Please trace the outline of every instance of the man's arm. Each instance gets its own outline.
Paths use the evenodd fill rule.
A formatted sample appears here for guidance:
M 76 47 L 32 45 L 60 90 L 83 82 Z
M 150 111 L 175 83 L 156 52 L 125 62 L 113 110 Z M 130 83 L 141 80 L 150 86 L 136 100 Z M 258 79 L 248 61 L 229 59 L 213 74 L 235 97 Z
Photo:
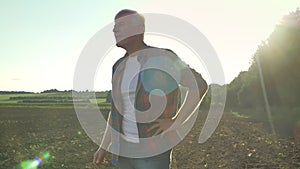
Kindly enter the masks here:
M 105 131 L 104 136 L 100 145 L 99 148 L 103 148 L 103 149 L 107 150 L 111 142 L 111 127 L 110 129 L 111 125 L 111 113 L 110 111 L 108 118 L 108 120 Z
M 183 71 L 181 82 L 180 84 L 184 87 L 188 88 L 187 95 L 182 105 L 174 118 L 174 122 L 171 128 L 175 129 L 181 125 L 185 120 L 187 120 L 192 113 L 195 109 L 197 107 L 198 107 L 202 100 L 208 89 L 208 86 L 206 82 L 199 73 L 192 69 L 187 69 Z
M 180 83 L 184 87 L 188 88 L 187 95 L 184 101 L 174 118 L 171 119 L 167 118 L 154 120 L 157 122 L 148 129 L 150 131 L 156 129 L 155 135 L 162 133 L 162 135 L 170 131 L 173 131 L 179 128 L 181 124 L 189 118 L 196 108 L 201 102 L 208 89 L 207 83 L 206 82 L 199 73 L 195 72 L 197 71 L 187 68 L 182 72 L 182 77 Z
M 111 113 L 109 113 L 108 119 L 108 123 L 107 121 L 105 132 L 100 145 L 97 151 L 95 152 L 93 162 L 96 166 L 102 163 L 102 164 L 105 163 L 105 157 L 107 153 L 107 150 L 111 142 L 111 131 L 110 127 L 111 121 Z

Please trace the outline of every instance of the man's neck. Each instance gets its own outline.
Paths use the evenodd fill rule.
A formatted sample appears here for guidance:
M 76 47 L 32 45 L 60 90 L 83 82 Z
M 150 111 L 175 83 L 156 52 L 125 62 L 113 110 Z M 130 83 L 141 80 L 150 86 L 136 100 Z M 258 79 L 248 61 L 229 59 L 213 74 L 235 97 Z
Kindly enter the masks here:
M 127 53 L 130 57 L 132 55 L 130 54 L 134 54 L 133 53 L 138 51 L 144 48 L 145 48 L 146 44 L 142 41 L 140 42 L 138 42 L 131 45 L 126 48 Z

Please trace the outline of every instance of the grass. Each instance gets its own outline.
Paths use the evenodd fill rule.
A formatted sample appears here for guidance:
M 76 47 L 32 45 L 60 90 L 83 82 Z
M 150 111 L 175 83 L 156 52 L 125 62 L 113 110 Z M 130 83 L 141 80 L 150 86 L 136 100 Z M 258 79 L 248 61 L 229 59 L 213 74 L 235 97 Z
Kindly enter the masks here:
M 8 107 L 39 108 L 74 108 L 72 94 L 70 93 L 60 92 L 56 92 L 58 93 L 48 93 L 26 94 L 0 94 L 0 107 Z M 101 93 L 96 93 L 97 97 L 96 99 L 92 99 L 88 93 L 86 96 L 82 96 L 81 100 L 84 100 L 76 104 L 77 107 L 84 108 L 95 108 L 97 104 L 100 109 L 105 109 L 110 108 L 110 104 L 106 102 L 106 98 L 103 98 L 104 94 L 100 92 Z M 14 98 L 15 99 L 10 99 L 10 98 Z
M 300 128 L 300 107 L 292 108 L 294 109 L 287 107 L 280 107 L 272 106 L 274 107 L 270 107 L 271 118 L 270 119 L 268 118 L 266 110 L 264 108 L 260 107 L 246 109 L 242 109 L 236 110 L 239 112 L 232 112 L 232 114 L 236 117 L 247 119 L 249 121 L 262 122 L 269 131 L 273 131 L 271 129 L 271 123 L 274 127 L 275 133 L 282 137 L 293 137 L 294 133 L 293 132 L 295 128 Z M 299 126 L 296 125 L 298 124 Z
M 9 100 L 10 97 L 20 97 L 35 96 L 40 96 L 43 94 L 0 94 L 0 104 L 3 103 L 16 103 L 19 101 L 15 100 Z
M 245 115 L 240 114 L 237 112 L 232 112 L 231 114 L 236 117 L 241 118 L 246 118 L 246 119 L 250 117 Z

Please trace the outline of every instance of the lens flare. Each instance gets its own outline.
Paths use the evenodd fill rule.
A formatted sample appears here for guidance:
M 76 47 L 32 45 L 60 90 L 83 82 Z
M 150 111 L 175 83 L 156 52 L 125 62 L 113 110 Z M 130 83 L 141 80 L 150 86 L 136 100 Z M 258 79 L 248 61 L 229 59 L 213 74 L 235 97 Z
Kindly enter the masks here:
M 37 169 L 38 165 L 39 165 L 37 161 L 35 160 L 28 160 L 21 162 L 21 164 L 20 165 L 22 169 Z
M 40 166 L 41 166 L 43 161 L 44 160 L 48 159 L 50 156 L 49 152 L 46 152 L 44 153 L 42 158 L 37 157 L 33 160 L 29 160 L 23 161 L 20 163 L 21 168 L 24 169 L 37 169 L 39 165 Z
M 46 159 L 48 159 L 50 155 L 49 152 L 47 152 L 43 154 L 43 158 Z
M 39 158 L 37 157 L 33 160 L 38 163 L 38 166 L 42 165 L 42 160 Z

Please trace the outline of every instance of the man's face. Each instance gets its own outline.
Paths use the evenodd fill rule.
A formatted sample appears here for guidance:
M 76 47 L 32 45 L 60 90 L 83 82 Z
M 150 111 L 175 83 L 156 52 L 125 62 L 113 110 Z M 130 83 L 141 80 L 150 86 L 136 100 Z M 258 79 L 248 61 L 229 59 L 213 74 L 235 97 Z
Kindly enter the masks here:
M 133 15 L 125 15 L 123 16 L 119 16 L 119 17 L 115 19 L 115 24 L 113 30 L 116 41 L 116 45 L 119 47 L 123 47 L 129 44 L 129 43 L 133 43 L 131 41 L 131 37 L 135 35 L 144 33 L 144 28 L 143 24 L 139 23 L 135 18 L 137 16 Z
M 116 42 L 116 45 L 119 47 L 123 47 L 127 43 L 129 35 L 128 34 L 130 27 L 130 25 L 124 20 L 120 18 L 120 19 L 115 20 L 114 30 L 113 28 L 113 30 Z

